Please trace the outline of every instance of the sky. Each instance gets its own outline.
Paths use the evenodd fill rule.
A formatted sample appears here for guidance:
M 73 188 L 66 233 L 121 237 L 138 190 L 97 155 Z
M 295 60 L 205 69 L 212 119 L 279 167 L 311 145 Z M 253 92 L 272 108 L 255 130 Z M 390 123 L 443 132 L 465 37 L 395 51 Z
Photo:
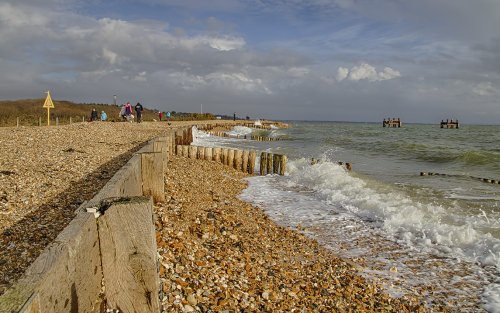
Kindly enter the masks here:
M 0 0 L 0 100 L 43 98 L 49 89 L 53 99 L 87 103 L 113 103 L 113 95 L 117 95 L 117 104 L 141 102 L 145 107 L 167 111 L 200 112 L 285 120 L 306 120 L 380 122 L 384 117 L 400 117 L 404 122 L 437 123 L 450 117 L 467 124 L 500 124 L 500 0 L 492 0 L 172 0 Z

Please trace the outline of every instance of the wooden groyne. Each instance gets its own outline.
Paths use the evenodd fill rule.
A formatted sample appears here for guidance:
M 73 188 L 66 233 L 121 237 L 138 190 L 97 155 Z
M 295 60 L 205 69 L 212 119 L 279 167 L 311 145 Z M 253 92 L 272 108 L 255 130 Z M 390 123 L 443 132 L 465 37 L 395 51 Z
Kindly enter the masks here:
M 255 150 L 245 150 L 216 147 L 208 147 L 188 145 L 177 145 L 176 150 L 177 155 L 193 159 L 200 159 L 210 161 L 214 161 L 232 167 L 237 170 L 245 172 L 245 173 L 254 174 L 257 154 Z M 287 158 L 285 155 L 262 152 L 260 162 L 260 175 L 273 174 L 284 175 L 286 168 Z
M 212 123 L 208 124 L 202 123 L 194 125 L 200 130 L 206 131 L 217 130 L 229 130 L 236 126 L 241 126 L 250 128 L 261 129 L 267 129 L 265 130 L 273 129 L 273 126 L 280 128 L 288 128 L 288 124 L 281 122 L 265 121 L 261 121 L 259 125 L 254 122 L 242 121 L 236 121 L 233 123 Z
M 402 125 L 401 119 L 399 118 L 384 118 L 383 123 L 383 127 L 394 128 L 400 128 Z
M 456 118 L 456 120 L 450 119 L 446 119 L 446 121 L 441 119 L 440 128 L 453 129 L 458 129 L 459 127 L 459 122 Z
M 165 174 L 169 157 L 174 152 L 175 142 L 189 144 L 192 139 L 191 126 L 175 129 L 169 129 L 162 136 L 151 140 L 143 147 L 124 165 L 92 199 L 82 204 L 76 211 L 76 216 L 70 223 L 30 266 L 19 280 L 0 297 L 0 313 L 61 312 L 105 312 L 119 308 L 119 312 L 159 312 L 161 284 L 159 278 L 153 207 L 153 202 L 165 202 Z
M 344 162 L 338 161 L 337 164 L 344 168 L 348 171 L 352 171 L 352 164 L 349 162 Z M 322 161 L 319 159 L 312 158 L 310 164 L 313 165 L 318 164 Z
M 281 155 L 263 152 L 262 151 L 260 158 L 260 175 L 275 174 L 284 175 L 286 168 L 287 158 L 285 155 Z
M 284 138 L 280 137 L 269 137 L 265 136 L 249 135 L 231 135 L 223 131 L 220 131 L 214 130 L 212 131 L 207 131 L 207 133 L 214 136 L 230 138 L 243 139 L 259 141 L 278 141 L 285 140 Z
M 483 178 L 472 176 L 465 175 L 449 174 L 440 173 L 430 172 L 420 172 L 420 176 L 437 176 L 456 177 L 465 177 L 480 181 L 487 183 L 496 184 L 500 184 L 500 180 L 491 179 L 487 178 Z

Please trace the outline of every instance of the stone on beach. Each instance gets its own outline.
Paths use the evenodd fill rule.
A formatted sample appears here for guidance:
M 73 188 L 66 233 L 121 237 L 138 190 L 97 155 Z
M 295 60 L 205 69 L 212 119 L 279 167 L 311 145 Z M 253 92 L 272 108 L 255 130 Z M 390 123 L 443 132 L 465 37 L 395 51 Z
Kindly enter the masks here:
M 174 156 L 169 162 L 165 189 L 170 201 L 156 206 L 160 262 L 165 265 L 161 278 L 165 292 L 163 312 L 184 312 L 187 304 L 200 312 L 253 312 L 289 312 L 295 310 L 307 312 L 332 312 L 341 311 L 364 312 L 414 312 L 425 311 L 419 299 L 412 297 L 390 298 L 379 286 L 362 278 L 354 264 L 338 258 L 315 241 L 294 230 L 276 225 L 259 209 L 237 198 L 246 185 L 243 179 L 247 175 L 220 164 Z M 176 288 L 164 288 L 175 284 Z

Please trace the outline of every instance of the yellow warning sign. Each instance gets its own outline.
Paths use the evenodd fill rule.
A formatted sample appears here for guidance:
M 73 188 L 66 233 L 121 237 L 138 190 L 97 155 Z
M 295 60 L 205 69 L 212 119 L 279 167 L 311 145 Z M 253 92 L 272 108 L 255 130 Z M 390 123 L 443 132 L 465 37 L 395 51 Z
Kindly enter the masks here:
M 49 91 L 45 92 L 47 93 L 47 98 L 46 96 L 45 102 L 43 106 L 43 108 L 54 108 L 54 105 L 50 95 L 50 92 Z
M 50 95 L 50 93 L 51 92 L 47 91 L 47 96 L 44 104 L 43 107 L 47 109 L 47 126 L 50 126 L 50 109 L 55 107 L 54 106 L 54 105 Z

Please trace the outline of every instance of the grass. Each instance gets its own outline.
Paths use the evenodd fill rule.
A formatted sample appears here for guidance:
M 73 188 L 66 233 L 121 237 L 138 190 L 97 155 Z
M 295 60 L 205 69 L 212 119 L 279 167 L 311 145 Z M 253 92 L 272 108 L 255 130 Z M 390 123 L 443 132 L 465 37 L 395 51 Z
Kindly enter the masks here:
M 20 126 L 34 126 L 39 125 L 40 119 L 42 125 L 47 125 L 47 109 L 43 108 L 45 99 L 21 99 L 23 100 L 4 101 L 0 101 L 0 127 L 16 126 L 18 118 Z M 94 103 L 86 104 L 82 104 L 61 100 L 62 101 L 53 100 L 55 109 L 50 109 L 50 115 L 51 125 L 56 125 L 56 120 L 61 124 L 69 124 L 71 119 L 72 122 L 80 122 L 84 119 L 88 122 L 93 107 L 97 110 L 100 116 L 100 111 L 105 111 L 108 117 L 108 121 L 114 122 L 121 121 L 119 114 L 121 107 L 110 104 L 98 104 Z M 204 120 L 215 119 L 214 114 L 184 113 L 172 112 L 171 120 Z M 143 121 L 149 121 L 158 120 L 158 111 L 144 107 L 143 116 Z

